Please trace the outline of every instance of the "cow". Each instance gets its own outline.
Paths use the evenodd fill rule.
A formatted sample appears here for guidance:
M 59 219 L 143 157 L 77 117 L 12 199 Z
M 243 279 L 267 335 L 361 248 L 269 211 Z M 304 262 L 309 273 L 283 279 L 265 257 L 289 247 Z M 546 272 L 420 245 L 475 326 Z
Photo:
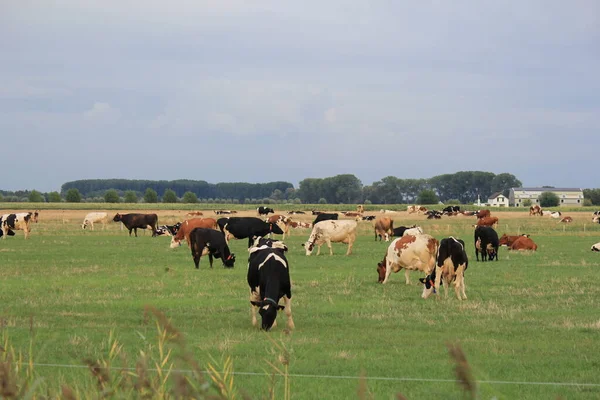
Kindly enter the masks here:
M 172 236 L 176 235 L 181 225 L 181 222 L 177 222 L 176 224 L 172 225 L 161 225 L 157 227 L 156 232 L 157 235 L 162 236 L 160 235 Z
M 363 216 L 361 219 L 364 221 L 371 221 L 375 219 L 377 217 L 373 215 L 368 215 L 370 216 Z
M 320 215 L 319 213 L 313 222 L 312 221 L 313 226 L 317 224 L 319 222 L 327 220 L 338 220 L 339 215 L 336 213 L 320 213 Z
M 0 215 L 0 237 L 4 237 L 3 229 L 2 228 L 3 224 L 2 223 L 4 215 Z M 14 236 L 15 234 L 15 232 L 10 229 L 7 230 L 7 235 L 10 236 Z
M 189 212 L 185 215 L 190 217 L 199 216 L 203 216 L 203 212 L 199 211 L 191 211 L 193 212 Z
M 274 211 L 272 208 L 261 206 L 260 205 L 257 209 L 257 214 L 260 216 L 264 215 L 268 215 L 270 213 L 274 213 Z
M 289 273 L 289 264 L 284 254 L 289 248 L 282 242 L 257 236 L 249 250 L 249 257 L 247 279 L 250 290 L 250 299 L 252 314 L 252 325 L 257 326 L 256 310 L 258 307 L 261 318 L 261 328 L 267 332 L 276 324 L 277 311 L 283 309 L 286 314 L 288 330 L 296 328 L 293 321 L 291 306 L 291 281 Z M 279 300 L 283 297 L 284 305 L 279 305 Z
M 112 220 L 115 222 L 122 222 L 129 231 L 129 235 L 130 237 L 133 230 L 137 238 L 137 229 L 148 229 L 148 228 L 152 230 L 152 237 L 156 236 L 156 230 L 157 226 L 158 218 L 157 214 L 143 214 L 137 213 L 123 214 L 117 213 Z
M 290 211 L 287 213 L 291 215 L 296 214 L 305 214 L 305 212 L 303 211 L 295 210 L 297 211 L 291 210 L 293 211 Z
M 529 213 L 530 216 L 534 216 L 537 215 L 541 216 L 543 215 L 543 211 L 541 207 L 537 204 L 535 205 L 530 206 Z
M 283 233 L 282 240 L 285 240 L 286 235 L 291 237 L 290 228 L 292 226 L 292 222 L 293 222 L 291 218 L 283 215 L 278 214 L 274 214 L 266 219 L 265 222 L 273 224 L 278 224 L 282 229 Z
M 357 205 L 356 212 L 360 214 L 363 214 L 364 212 L 364 205 Z
M 393 229 L 393 233 L 392 236 L 397 237 L 402 237 L 408 229 L 409 230 L 413 229 L 418 227 L 415 225 L 414 225 L 410 227 L 402 226 Z M 422 229 L 420 233 L 424 233 L 422 231 Z
M 499 239 L 499 245 L 501 246 L 505 246 L 509 247 L 518 239 L 522 237 L 529 237 L 529 235 L 528 234 L 516 235 L 511 235 L 503 234 Z
M 450 205 L 442 209 L 442 213 L 445 214 L 449 215 L 456 212 L 460 212 L 460 206 L 456 205 Z
M 318 215 L 322 213 L 322 211 L 314 210 L 311 211 L 312 215 Z
M 238 211 L 226 210 L 214 210 L 214 213 L 217 215 L 234 214 L 238 213 L 236 212 Z
M 497 217 L 485 217 L 477 220 L 477 222 L 476 226 L 490 226 L 497 227 L 499 221 Z
M 476 214 L 476 217 L 479 219 L 492 216 L 490 210 L 484 209 L 486 210 L 478 210 Z
M 272 233 L 277 234 L 284 234 L 283 230 L 275 223 L 268 223 L 256 217 L 231 217 L 227 219 L 220 219 L 216 222 L 228 241 L 232 237 L 239 239 L 248 238 L 248 248 L 252 245 L 254 236 L 264 237 Z
M 431 273 L 435 265 L 435 261 L 438 245 L 438 240 L 427 234 L 421 234 L 419 235 L 405 235 L 392 241 L 388 248 L 383 260 L 377 264 L 378 282 L 383 284 L 387 283 L 392 272 L 399 272 L 403 267 L 405 270 L 405 281 L 407 285 L 411 284 L 409 274 L 411 270 L 419 270 L 427 274 Z
M 422 294 L 422 299 L 427 299 L 433 291 L 433 293 L 438 292 L 441 285 L 445 282 L 444 291 L 446 298 L 448 287 L 453 282 L 456 295 L 459 300 L 467 299 L 465 291 L 464 273 L 468 267 L 468 257 L 465 248 L 465 244 L 463 240 L 450 237 L 442 239 L 439 243 L 436 266 L 431 273 L 424 278 L 419 279 L 424 286 Z
M 600 223 L 600 217 L 596 216 L 594 218 L 593 216 L 592 222 L 595 223 Z
M 477 214 L 477 212 L 475 211 L 463 211 L 462 214 L 464 216 L 473 216 Z
M 591 251 L 595 251 L 600 252 L 600 242 L 598 243 L 597 243 L 591 246 Z
M 358 212 L 348 211 L 344 212 L 342 212 L 343 215 L 347 217 L 356 217 L 361 218 L 362 216 L 362 214 Z
M 559 222 L 564 223 L 569 223 L 573 222 L 573 218 L 569 216 L 566 216 L 562 218 L 561 219 Z
M 221 259 L 225 268 L 233 268 L 235 261 L 235 254 L 232 254 L 225 240 L 223 232 L 209 228 L 194 228 L 189 235 L 189 242 L 193 259 L 196 269 L 199 269 L 200 257 L 208 252 L 210 268 L 213 268 L 213 257 Z
M 39 212 L 37 210 L 33 212 L 28 212 L 9 214 L 5 214 L 0 218 L 1 224 L 1 228 L 2 234 L 0 235 L 4 240 L 8 236 L 15 236 L 15 230 L 23 230 L 25 239 L 29 238 L 31 228 L 30 226 L 32 222 L 37 223 L 38 221 Z
M 190 233 L 196 228 L 202 228 L 217 229 L 217 221 L 213 218 L 193 218 L 184 221 L 181 223 L 176 233 L 172 238 L 169 247 L 172 248 L 176 248 L 180 246 L 182 241 L 186 240 L 191 250 Z
M 530 238 L 526 236 L 521 236 L 511 244 L 508 248 L 510 250 L 529 250 L 536 251 L 538 247 L 536 243 Z
M 492 227 L 486 226 L 477 226 L 474 231 L 475 252 L 477 261 L 479 261 L 479 251 L 481 251 L 482 257 L 482 261 L 486 261 L 489 255 L 489 260 L 491 261 L 495 259 L 498 260 L 498 255 L 499 241 L 497 233 Z
M 379 242 L 384 238 L 387 243 L 390 239 L 393 234 L 393 220 L 389 217 L 380 217 L 375 221 L 374 225 L 375 241 L 379 238 Z
M 558 219 L 562 217 L 562 213 L 559 211 L 554 211 L 549 214 L 551 218 L 556 219 Z
M 441 219 L 443 214 L 442 212 L 435 210 L 430 210 L 428 211 L 427 211 L 423 214 L 427 215 L 427 219 Z
M 82 225 L 82 229 L 86 229 L 88 225 L 89 226 L 91 227 L 91 230 L 94 230 L 94 223 L 100 223 L 102 224 L 102 228 L 104 231 L 108 216 L 107 212 L 89 212 L 84 218 Z
M 306 243 L 301 245 L 305 247 L 306 255 L 310 256 L 315 245 L 317 245 L 317 257 L 320 253 L 321 247 L 323 243 L 326 243 L 332 256 L 333 254 L 331 243 L 343 243 L 348 244 L 346 255 L 350 255 L 352 251 L 352 247 L 357 235 L 357 222 L 353 220 L 326 220 L 313 225 L 313 229 Z
M 598 210 L 594 212 L 593 215 L 598 216 L 600 216 L 600 210 Z

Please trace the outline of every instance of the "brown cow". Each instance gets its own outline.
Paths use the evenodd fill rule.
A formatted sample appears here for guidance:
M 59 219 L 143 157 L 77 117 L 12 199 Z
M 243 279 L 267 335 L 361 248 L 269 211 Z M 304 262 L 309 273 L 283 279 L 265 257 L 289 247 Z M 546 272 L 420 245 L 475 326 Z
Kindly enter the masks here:
M 191 250 L 190 238 L 190 234 L 193 229 L 198 228 L 205 228 L 218 229 L 217 221 L 212 218 L 193 218 L 184 221 L 181 225 L 175 236 L 172 237 L 170 245 L 170 248 L 175 248 L 181 246 L 181 241 L 186 240 Z
M 520 236 L 516 241 L 515 240 L 509 248 L 511 250 L 529 250 L 536 251 L 538 246 L 533 241 L 531 238 L 525 236 Z
M 573 218 L 569 216 L 567 216 L 563 217 L 560 221 L 560 222 L 565 223 L 571 223 L 573 220 Z
M 347 217 L 362 217 L 362 214 L 358 212 L 342 212 L 343 215 Z
M 499 245 L 504 246 L 502 245 L 510 247 L 514 242 L 522 237 L 529 237 L 529 235 L 528 234 L 516 235 L 508 235 L 504 234 L 500 237 L 499 241 Z
M 493 226 L 493 227 L 497 226 L 498 222 L 498 218 L 496 217 L 486 217 L 478 219 L 476 226 Z
M 529 213 L 530 216 L 534 216 L 537 215 L 541 216 L 543 215 L 542 208 L 538 205 L 537 204 L 535 205 L 530 206 Z
M 479 219 L 492 216 L 490 210 L 486 210 L 488 209 L 484 210 L 479 210 L 476 215 L 477 218 Z
M 375 222 L 374 227 L 375 237 L 375 241 L 379 237 L 380 242 L 383 237 L 387 243 L 393 235 L 393 220 L 389 217 L 379 217 Z
M 199 211 L 191 211 L 193 212 L 189 212 L 185 215 L 190 216 L 203 216 L 203 212 Z

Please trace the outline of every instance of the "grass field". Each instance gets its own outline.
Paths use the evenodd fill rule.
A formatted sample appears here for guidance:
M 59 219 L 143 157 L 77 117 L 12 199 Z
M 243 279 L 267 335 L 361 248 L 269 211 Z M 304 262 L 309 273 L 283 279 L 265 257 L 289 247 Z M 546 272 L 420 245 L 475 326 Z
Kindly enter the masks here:
M 143 350 L 150 360 L 167 360 L 182 369 L 192 368 L 175 355 L 183 351 L 177 346 L 170 358 L 161 353 L 155 315 L 144 310 L 148 305 L 165 314 L 175 328 L 185 335 L 186 350 L 204 369 L 210 361 L 219 368 L 229 356 L 234 366 L 234 388 L 252 398 L 265 398 L 274 387 L 276 398 L 283 398 L 284 380 L 278 376 L 273 384 L 270 375 L 288 361 L 291 397 L 297 399 L 393 398 L 399 392 L 409 399 L 441 398 L 464 399 L 447 346 L 460 343 L 477 383 L 477 397 L 505 399 L 596 399 L 600 397 L 600 291 L 598 285 L 600 254 L 591 252 L 589 246 L 600 241 L 600 225 L 591 223 L 591 212 L 570 212 L 576 221 L 566 226 L 546 217 L 529 217 L 526 212 L 503 212 L 498 233 L 529 233 L 539 246 L 538 253 L 511 253 L 502 247 L 499 262 L 481 263 L 474 260 L 472 230 L 473 218 L 457 217 L 433 221 L 403 212 L 393 216 L 396 226 L 417 223 L 438 239 L 451 235 L 466 239 L 471 259 L 466 279 L 468 301 L 458 302 L 452 290 L 447 298 L 420 299 L 419 273 L 411 273 L 412 285 L 405 286 L 403 272 L 393 275 L 386 286 L 377 283 L 376 263 L 382 259 L 388 244 L 374 241 L 371 222 L 360 222 L 360 234 L 351 256 L 345 257 L 345 245 L 334 244 L 334 255 L 306 256 L 301 246 L 311 231 L 295 230 L 288 242 L 296 330 L 286 333 L 284 313 L 279 316 L 279 326 L 267 334 L 251 326 L 246 277 L 246 240 L 233 241 L 230 245 L 237 258 L 236 268 L 225 271 L 218 260 L 210 271 L 205 257 L 196 271 L 188 248 L 169 249 L 169 237 L 152 238 L 148 232 L 134 239 L 112 222 L 106 230 L 82 231 L 80 225 L 86 210 L 43 210 L 27 241 L 21 232 L 0 242 L 0 294 L 3 349 L 12 348 L 30 365 L 40 393 L 60 393 L 61 384 L 82 388 L 82 394 L 97 390 L 85 360 L 111 359 L 113 366 L 134 368 Z M 184 219 L 185 210 L 159 210 L 159 223 L 169 223 Z M 123 348 L 117 355 L 110 352 L 114 337 Z

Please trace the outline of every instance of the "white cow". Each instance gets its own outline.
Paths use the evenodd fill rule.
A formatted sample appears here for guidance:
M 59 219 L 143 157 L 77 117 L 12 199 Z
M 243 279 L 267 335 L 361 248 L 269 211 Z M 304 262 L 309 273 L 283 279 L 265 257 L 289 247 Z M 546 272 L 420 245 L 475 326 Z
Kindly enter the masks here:
M 591 250 L 594 251 L 599 251 L 600 253 L 600 242 L 598 243 L 597 243 L 593 245 L 592 244 Z
M 108 217 L 106 212 L 89 212 L 85 217 L 82 224 L 82 229 L 87 229 L 85 228 L 89 225 L 91 228 L 91 230 L 94 230 L 94 223 L 102 223 L 102 227 L 104 231 L 105 227 L 105 226 L 108 220 Z
M 422 271 L 426 274 L 430 274 L 435 266 L 438 246 L 438 241 L 430 235 L 426 234 L 421 234 L 417 235 L 405 235 L 394 240 L 388 247 L 384 260 L 378 263 L 377 269 L 379 276 L 378 282 L 383 283 L 387 282 L 392 272 L 397 272 L 404 268 L 405 270 L 405 280 L 407 285 L 410 284 L 409 273 L 410 270 L 418 270 Z
M 348 244 L 347 255 L 351 254 L 353 244 L 356 239 L 357 232 L 357 222 L 353 220 L 325 220 L 314 225 L 311 234 L 306 243 L 302 244 L 305 248 L 307 256 L 311 255 L 313 249 L 316 244 L 318 246 L 317 255 L 319 255 L 322 244 L 326 243 L 330 251 L 330 255 L 333 255 L 331 242 Z

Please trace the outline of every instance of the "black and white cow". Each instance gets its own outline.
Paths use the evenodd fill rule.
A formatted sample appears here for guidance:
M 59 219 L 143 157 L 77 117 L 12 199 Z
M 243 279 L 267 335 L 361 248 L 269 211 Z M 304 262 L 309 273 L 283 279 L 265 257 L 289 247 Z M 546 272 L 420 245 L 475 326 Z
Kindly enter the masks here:
M 319 222 L 326 220 L 338 220 L 339 214 L 335 213 L 319 213 L 313 222 L 313 226 Z
M 257 208 L 257 211 L 258 215 L 267 215 L 270 213 L 274 213 L 274 211 L 273 209 L 268 207 L 261 206 Z
M 137 238 L 137 229 L 151 229 L 153 237 L 157 235 L 156 232 L 158 218 L 157 214 L 143 214 L 137 213 L 125 214 L 121 214 L 117 213 L 112 220 L 115 222 L 122 222 L 129 231 L 129 235 L 130 237 L 133 230 Z
M 8 236 L 15 236 L 14 230 L 23 230 L 25 239 L 28 239 L 31 229 L 31 223 L 33 222 L 38 223 L 38 211 L 34 212 L 29 212 L 9 214 L 5 214 L 0 217 L 0 224 L 1 232 L 0 236 L 4 239 Z
M 190 234 L 190 243 L 191 251 L 195 266 L 198 270 L 201 256 L 208 254 L 210 267 L 211 269 L 213 266 L 213 257 L 221 259 L 225 267 L 232 268 L 234 267 L 235 259 L 235 255 L 231 253 L 224 236 L 223 232 L 208 228 L 194 228 Z
M 371 221 L 375 219 L 376 217 L 377 216 L 369 215 L 367 216 L 363 216 L 362 219 L 364 221 Z
M 427 215 L 427 219 L 441 219 L 442 215 L 443 215 L 442 212 L 441 212 L 437 210 L 429 210 L 425 212 L 425 215 Z
M 175 236 L 179 229 L 181 225 L 181 222 L 177 222 L 176 224 L 172 225 L 162 225 L 158 226 L 156 230 L 156 234 L 160 236 L 160 235 Z
M 228 241 L 232 237 L 239 239 L 248 238 L 248 247 L 251 247 L 253 240 L 253 236 L 266 236 L 272 233 L 277 234 L 284 234 L 283 230 L 275 223 L 268 223 L 256 217 L 231 217 L 227 218 L 221 218 L 216 221 Z
M 424 278 L 419 279 L 424 285 L 422 296 L 423 299 L 427 299 L 432 293 L 438 293 L 440 286 L 446 284 L 444 287 L 445 297 L 447 297 L 447 289 L 450 284 L 454 282 L 455 291 L 456 295 L 459 300 L 467 299 L 465 292 L 464 274 L 468 266 L 468 257 L 466 253 L 464 241 L 453 237 L 441 239 L 438 249 L 436 266 L 431 273 Z
M 252 325 L 257 326 L 256 308 L 258 308 L 262 319 L 261 328 L 268 331 L 275 325 L 278 310 L 283 309 L 287 317 L 287 324 L 289 329 L 294 329 L 291 306 L 291 282 L 289 272 L 289 265 L 284 253 L 288 250 L 286 245 L 280 241 L 257 237 L 249 249 L 249 260 L 247 278 L 250 289 L 250 302 L 252 306 Z M 285 305 L 279 305 L 279 301 L 282 297 Z
M 395 237 L 402 237 L 404 234 L 406 230 L 417 228 L 417 225 L 413 225 L 414 226 L 407 227 L 405 226 L 401 226 L 393 229 L 393 233 L 392 236 Z
M 495 259 L 498 260 L 498 256 L 499 240 L 497 233 L 492 227 L 486 226 L 477 226 L 474 231 L 475 251 L 477 261 L 479 261 L 479 251 L 482 255 L 482 261 L 486 261 L 489 255 L 489 260 L 491 261 Z
M 305 212 L 304 211 L 296 210 L 291 210 L 293 211 L 290 211 L 287 213 L 291 215 L 296 214 L 305 214 Z
M 456 205 L 450 205 L 442 209 L 442 213 L 447 215 L 456 212 L 460 212 L 460 206 Z

